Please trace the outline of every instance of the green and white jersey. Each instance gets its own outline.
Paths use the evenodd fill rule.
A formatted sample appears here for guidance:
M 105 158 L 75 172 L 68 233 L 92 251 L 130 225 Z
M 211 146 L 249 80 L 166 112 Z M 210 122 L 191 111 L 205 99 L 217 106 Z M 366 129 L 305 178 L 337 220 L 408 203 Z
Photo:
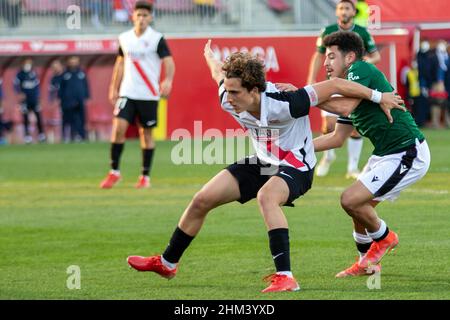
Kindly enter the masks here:
M 364 99 L 350 115 L 354 128 L 363 136 L 369 138 L 375 148 L 372 155 L 381 156 L 402 152 L 410 146 L 415 144 L 416 139 L 421 140 L 425 138 L 419 129 L 410 112 L 405 112 L 395 108 L 391 112 L 394 122 L 391 124 L 378 104 L 372 102 Z M 393 88 L 386 78 L 385 75 L 372 64 L 359 60 L 351 65 L 346 76 L 348 80 L 353 81 L 377 91 L 382 92 L 394 92 Z
M 323 45 L 323 39 L 328 35 L 335 32 L 340 31 L 352 31 L 358 34 L 362 38 L 366 52 L 369 54 L 374 52 L 378 50 L 372 36 L 370 34 L 366 28 L 358 25 L 354 24 L 352 28 L 348 30 L 344 30 L 340 28 L 341 27 L 337 24 L 330 25 L 326 27 L 317 41 L 317 51 L 322 54 L 325 54 L 326 49 Z

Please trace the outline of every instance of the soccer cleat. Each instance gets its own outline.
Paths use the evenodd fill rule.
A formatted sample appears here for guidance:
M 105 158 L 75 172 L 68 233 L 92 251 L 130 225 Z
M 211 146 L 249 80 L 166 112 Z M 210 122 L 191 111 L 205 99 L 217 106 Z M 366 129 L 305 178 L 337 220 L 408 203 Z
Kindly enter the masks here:
M 390 231 L 386 238 L 380 241 L 374 241 L 365 256 L 361 260 L 359 264 L 365 268 L 379 264 L 383 257 L 397 246 L 399 242 L 398 236 L 394 231 Z
M 352 266 L 338 273 L 335 277 L 338 278 L 342 278 L 352 276 L 357 276 L 372 275 L 376 273 L 380 273 L 381 271 L 381 264 L 374 265 L 370 267 L 366 268 L 360 266 L 359 262 L 355 262 Z
M 265 277 L 263 280 L 271 283 L 267 288 L 261 291 L 263 293 L 275 292 L 292 291 L 296 291 L 300 290 L 300 288 L 295 278 L 287 276 L 288 275 L 278 274 L 272 274 L 270 275 Z
M 360 175 L 360 171 L 358 170 L 354 170 L 356 171 L 349 171 L 347 172 L 345 177 L 347 178 L 345 179 L 356 179 L 354 180 L 358 179 L 359 175 Z
M 145 176 L 141 175 L 136 185 L 134 186 L 138 189 L 144 189 L 149 188 L 151 187 L 150 180 L 149 176 Z
M 330 159 L 329 159 L 325 156 L 323 156 L 317 167 L 316 175 L 319 177 L 323 177 L 327 175 L 329 171 L 331 164 L 335 161 L 336 157 L 335 155 Z
M 131 256 L 127 258 L 127 261 L 130 266 L 135 269 L 142 272 L 149 271 L 154 272 L 165 278 L 170 280 L 175 276 L 177 272 L 177 268 L 174 269 L 170 269 L 163 265 L 160 254 L 157 256 L 146 257 L 136 256 Z
M 120 174 L 115 174 L 117 173 L 110 172 L 107 176 L 101 183 L 100 187 L 103 189 L 111 189 L 114 185 L 118 183 L 121 177 Z

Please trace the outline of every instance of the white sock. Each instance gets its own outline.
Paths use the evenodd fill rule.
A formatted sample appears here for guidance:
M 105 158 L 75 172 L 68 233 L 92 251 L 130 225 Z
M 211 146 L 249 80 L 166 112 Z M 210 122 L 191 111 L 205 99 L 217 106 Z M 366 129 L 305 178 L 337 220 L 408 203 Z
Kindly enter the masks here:
M 349 137 L 347 146 L 348 154 L 348 161 L 347 172 L 353 172 L 358 170 L 358 166 L 362 149 L 363 145 L 363 140 L 362 138 L 358 139 L 350 138 Z
M 358 233 L 355 231 L 353 231 L 353 237 L 356 243 L 363 244 L 368 244 L 373 242 L 373 240 L 370 236 L 366 234 L 362 234 Z M 366 254 L 359 251 L 358 252 L 360 259 L 360 263 L 361 261 L 361 260 Z
M 285 275 L 291 278 L 293 278 L 293 275 L 291 271 L 283 271 L 281 272 L 276 272 L 276 274 L 281 275 Z
M 164 258 L 161 254 L 161 261 L 164 266 L 171 270 L 175 269 L 177 267 L 177 263 L 171 263 L 164 259 Z
M 379 221 L 381 222 L 379 230 L 373 233 L 367 232 L 367 233 L 371 238 L 375 240 L 380 238 L 385 234 L 387 227 L 386 223 L 382 220 Z
M 336 156 L 335 155 L 335 150 L 333 149 L 329 149 L 331 150 L 324 151 L 324 156 L 327 161 L 332 161 L 334 160 Z
M 112 170 L 109 172 L 115 175 L 118 176 L 120 175 L 120 170 Z

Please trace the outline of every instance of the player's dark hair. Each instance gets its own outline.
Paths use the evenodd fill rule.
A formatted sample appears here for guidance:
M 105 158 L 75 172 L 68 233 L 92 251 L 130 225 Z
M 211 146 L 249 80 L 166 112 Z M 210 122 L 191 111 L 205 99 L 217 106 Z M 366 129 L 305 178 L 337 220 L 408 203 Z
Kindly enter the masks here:
M 256 87 L 261 92 L 265 91 L 266 89 L 265 67 L 262 61 L 248 53 L 237 52 L 228 57 L 225 62 L 222 68 L 225 73 L 226 78 L 237 78 L 241 79 L 242 87 L 246 88 L 249 91 Z
M 153 13 L 153 4 L 147 1 L 137 1 L 134 7 L 134 10 L 138 10 L 140 9 L 147 10 L 151 13 Z
M 351 5 L 355 11 L 356 9 L 356 7 L 354 1 L 350 0 L 340 0 L 338 3 L 338 5 L 342 3 L 347 3 L 351 4 Z
M 332 46 L 337 46 L 344 56 L 345 55 L 351 52 L 355 53 L 357 60 L 361 60 L 363 58 L 365 50 L 363 41 L 359 35 L 353 32 L 345 31 L 339 31 L 333 33 L 329 35 L 324 38 L 323 45 L 328 48 Z

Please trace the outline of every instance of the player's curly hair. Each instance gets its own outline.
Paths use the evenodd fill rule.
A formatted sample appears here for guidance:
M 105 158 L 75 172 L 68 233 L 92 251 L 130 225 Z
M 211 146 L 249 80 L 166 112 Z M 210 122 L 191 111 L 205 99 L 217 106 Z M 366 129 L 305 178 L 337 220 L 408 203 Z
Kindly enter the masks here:
M 363 58 L 365 50 L 363 41 L 361 37 L 357 34 L 353 32 L 345 31 L 338 31 L 333 33 L 332 33 L 324 38 L 323 45 L 326 47 L 337 46 L 341 52 L 345 55 L 350 52 L 354 52 L 358 61 Z
M 266 90 L 266 86 L 265 69 L 264 63 L 257 58 L 248 53 L 237 52 L 229 56 L 222 67 L 222 69 L 225 73 L 226 78 L 237 78 L 241 79 L 242 85 L 245 88 L 250 91 L 255 87 L 259 89 L 259 92 L 262 92 Z

